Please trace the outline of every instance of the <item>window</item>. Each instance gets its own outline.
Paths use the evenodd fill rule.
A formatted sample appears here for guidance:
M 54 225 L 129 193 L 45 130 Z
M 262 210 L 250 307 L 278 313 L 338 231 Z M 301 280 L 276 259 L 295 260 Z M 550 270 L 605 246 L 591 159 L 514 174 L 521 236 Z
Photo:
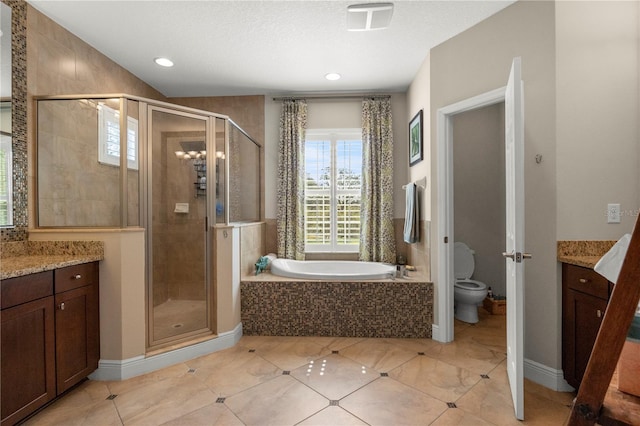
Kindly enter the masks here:
M 13 213 L 12 190 L 12 139 L 9 135 L 2 134 L 0 137 L 0 226 L 9 226 L 13 224 Z
M 113 109 L 103 104 L 101 104 L 98 110 L 99 130 L 99 149 L 98 160 L 100 163 L 117 166 L 120 166 L 120 134 L 119 111 Z M 127 160 L 128 168 L 138 170 L 138 120 L 128 116 L 127 125 Z
M 360 210 L 362 171 L 362 152 L 361 129 L 343 129 L 334 131 L 324 130 L 306 130 L 305 151 L 305 252 L 357 252 L 359 247 L 360 233 Z

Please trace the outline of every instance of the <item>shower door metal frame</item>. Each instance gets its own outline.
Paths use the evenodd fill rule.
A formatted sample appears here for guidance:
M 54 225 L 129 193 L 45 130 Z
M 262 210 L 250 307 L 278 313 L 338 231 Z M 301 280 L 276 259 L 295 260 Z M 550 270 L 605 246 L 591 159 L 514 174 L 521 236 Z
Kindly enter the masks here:
M 209 189 L 206 194 L 205 207 L 206 205 L 204 238 L 205 262 L 205 291 L 207 327 L 166 338 L 154 340 L 153 332 L 154 328 L 153 301 L 153 240 L 151 232 L 153 209 L 153 195 L 150 186 L 152 179 L 152 155 L 153 145 L 152 140 L 153 112 L 157 111 L 183 117 L 196 119 L 204 121 L 205 127 L 205 144 L 207 152 L 206 161 L 207 168 L 206 173 L 207 182 L 213 182 L 215 174 L 215 162 L 211 153 L 215 153 L 215 132 L 216 128 L 215 119 L 221 118 L 228 122 L 228 117 L 212 113 L 161 103 L 147 102 L 145 116 L 147 121 L 146 126 L 145 162 L 146 168 L 144 175 L 144 197 L 143 204 L 144 208 L 143 225 L 147 232 L 145 245 L 147 253 L 146 264 L 146 291 L 147 305 L 146 314 L 147 322 L 146 333 L 147 337 L 146 344 L 147 351 L 185 342 L 191 341 L 195 338 L 208 336 L 215 337 L 216 333 L 216 305 L 215 290 L 212 261 L 215 258 L 211 218 L 215 216 L 215 205 L 216 197 Z

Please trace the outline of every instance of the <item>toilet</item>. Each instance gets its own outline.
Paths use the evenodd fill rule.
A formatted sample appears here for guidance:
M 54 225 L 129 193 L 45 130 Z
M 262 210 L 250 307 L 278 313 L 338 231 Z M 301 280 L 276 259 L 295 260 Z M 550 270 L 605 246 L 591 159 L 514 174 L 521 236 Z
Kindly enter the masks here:
M 454 290 L 455 318 L 468 323 L 478 323 L 478 305 L 482 303 L 487 294 L 487 285 L 482 282 L 471 279 L 475 268 L 474 253 L 464 242 L 454 242 L 454 271 L 455 277 Z

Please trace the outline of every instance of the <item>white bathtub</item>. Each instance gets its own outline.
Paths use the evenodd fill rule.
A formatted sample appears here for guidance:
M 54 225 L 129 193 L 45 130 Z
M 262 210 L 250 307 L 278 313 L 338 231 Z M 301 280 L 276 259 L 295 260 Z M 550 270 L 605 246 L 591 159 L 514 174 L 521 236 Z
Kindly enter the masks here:
M 285 277 L 303 279 L 314 279 L 341 280 L 345 281 L 354 280 L 379 279 L 391 278 L 395 277 L 396 267 L 389 264 L 373 262 L 347 261 L 300 261 L 278 258 L 271 261 L 271 272 L 276 275 Z

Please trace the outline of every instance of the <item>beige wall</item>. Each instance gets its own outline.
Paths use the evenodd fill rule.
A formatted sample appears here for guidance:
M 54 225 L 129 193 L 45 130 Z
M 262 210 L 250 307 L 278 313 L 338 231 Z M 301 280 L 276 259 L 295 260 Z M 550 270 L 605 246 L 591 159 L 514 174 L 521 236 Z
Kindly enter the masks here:
M 414 81 L 408 96 L 414 103 L 430 104 L 431 128 L 427 151 L 431 151 L 430 176 L 434 184 L 438 173 L 435 120 L 438 108 L 505 86 L 513 57 L 522 57 L 525 98 L 525 148 L 526 210 L 525 229 L 527 250 L 534 254 L 534 258 L 526 265 L 526 315 L 525 357 L 554 368 L 561 368 L 560 355 L 560 301 L 557 280 L 555 254 L 556 235 L 555 224 L 556 197 L 555 180 L 555 38 L 554 4 L 550 2 L 518 2 L 432 50 L 430 60 L 425 62 L 416 80 L 430 79 L 430 96 L 418 92 Z M 436 186 L 431 191 L 431 204 L 432 230 L 438 229 Z M 437 242 L 432 231 L 431 245 L 432 263 L 432 278 L 437 278 Z M 539 166 L 534 159 L 536 154 L 542 154 L 545 160 Z
M 556 259 L 556 241 L 560 239 L 609 239 L 629 231 L 635 217 L 624 218 L 621 225 L 607 225 L 603 214 L 608 202 L 621 202 L 623 211 L 633 216 L 639 204 L 638 80 L 638 2 L 518 2 L 432 50 L 410 88 L 407 97 L 410 110 L 430 103 L 432 128 L 427 143 L 432 156 L 430 176 L 433 183 L 437 175 L 435 120 L 437 109 L 505 85 L 512 57 L 522 56 L 525 105 L 525 220 L 526 248 L 535 256 L 526 265 L 525 357 L 552 368 L 561 369 L 561 299 L 559 269 Z M 430 190 L 432 229 L 437 229 L 437 195 L 434 187 Z M 437 242 L 432 236 L 432 276 L 436 277 Z M 536 154 L 542 155 L 542 163 L 535 164 Z
M 426 176 L 426 186 L 421 192 L 421 240 L 417 243 L 409 246 L 409 257 L 417 266 L 426 279 L 432 281 L 433 277 L 432 262 L 433 258 L 432 235 L 432 196 L 434 189 L 431 168 L 432 158 L 430 148 L 430 140 L 431 126 L 430 115 L 431 108 L 429 100 L 431 96 L 430 77 L 430 64 L 431 58 L 430 53 L 423 62 L 419 71 L 412 82 L 406 94 L 407 115 L 405 121 L 407 122 L 421 110 L 423 110 L 423 160 L 407 168 L 407 181 L 416 181 Z M 434 285 L 434 293 L 437 301 L 438 288 Z M 437 305 L 434 301 L 434 315 L 437 314 Z M 409 151 L 405 151 L 406 158 Z
M 504 258 L 499 255 L 504 249 L 505 239 L 505 198 L 504 103 L 462 113 L 453 117 L 454 218 L 454 240 L 464 242 L 474 251 L 475 265 L 473 279 L 481 281 L 492 288 L 494 295 L 505 295 L 505 279 Z
M 586 239 L 617 239 L 632 229 L 640 204 L 640 150 L 638 93 L 640 69 L 638 64 L 639 56 L 638 27 L 639 1 L 600 1 L 596 2 L 556 2 L 557 42 L 556 63 L 557 69 L 557 219 L 559 240 Z M 621 203 L 622 224 L 606 224 L 607 203 Z

